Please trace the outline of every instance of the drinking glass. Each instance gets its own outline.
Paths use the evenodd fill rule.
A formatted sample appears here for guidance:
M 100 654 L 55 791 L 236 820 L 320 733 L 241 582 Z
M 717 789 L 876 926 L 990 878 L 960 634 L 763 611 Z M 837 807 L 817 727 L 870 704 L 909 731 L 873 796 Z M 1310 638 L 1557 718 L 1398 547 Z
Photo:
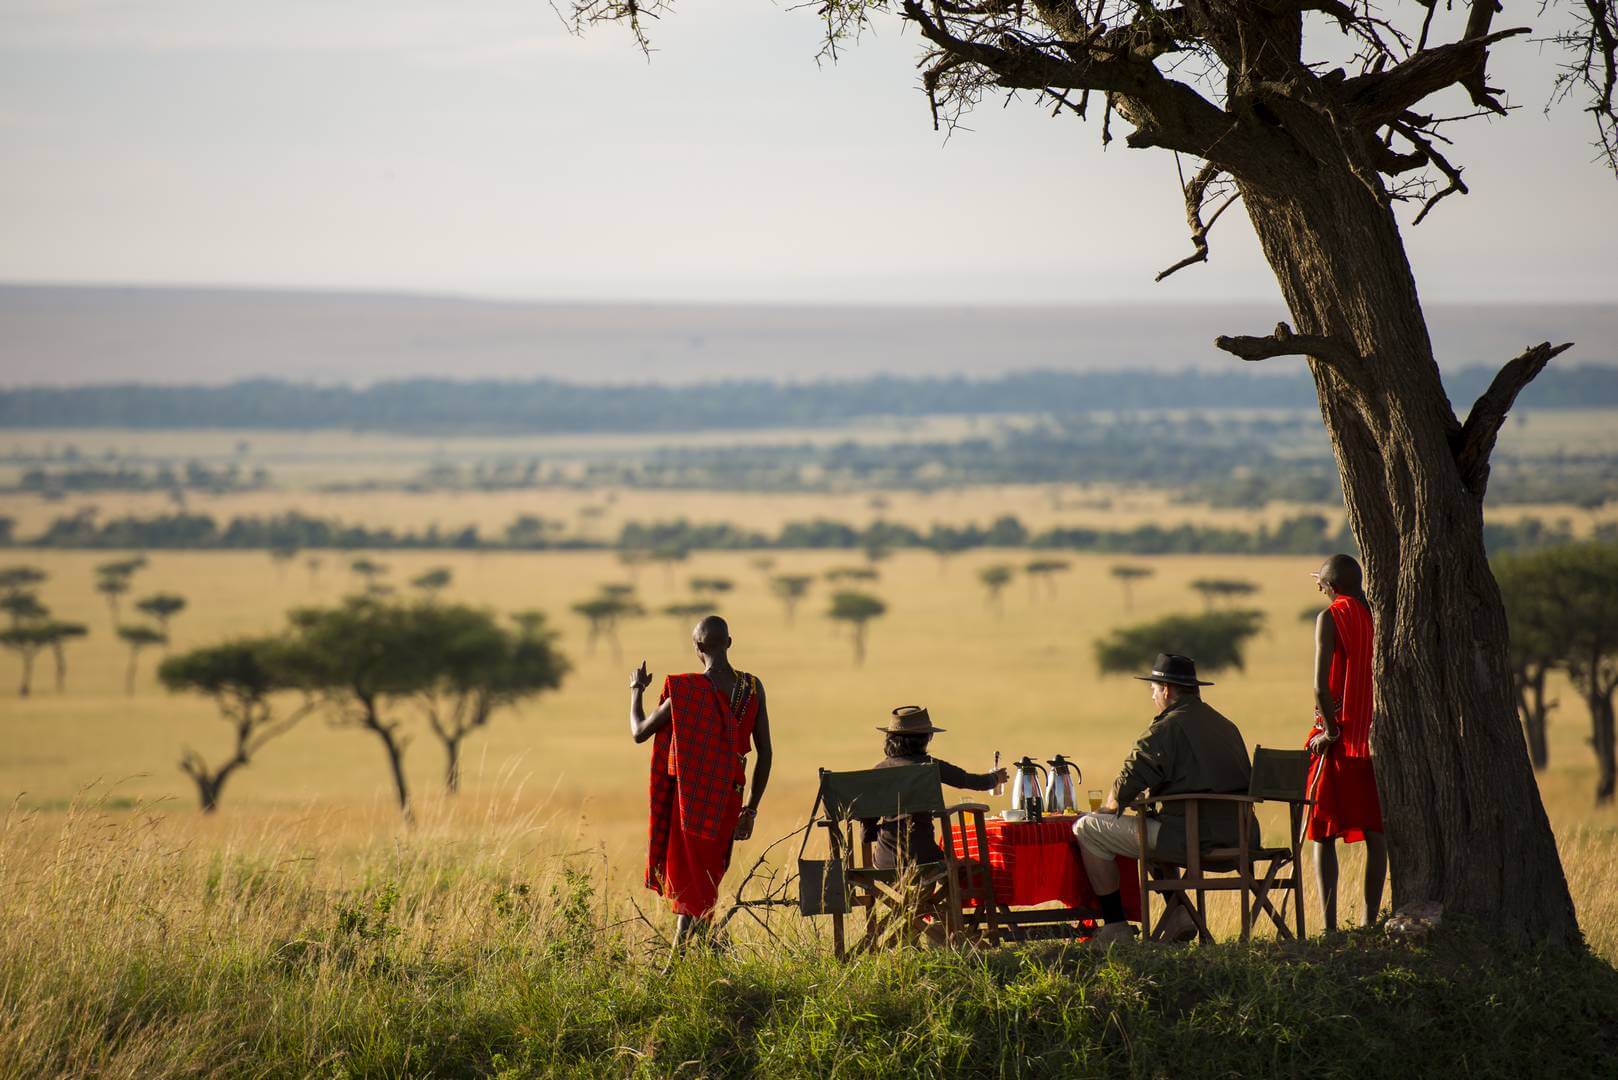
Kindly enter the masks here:
M 1100 810 L 1103 800 L 1103 793 L 1098 789 L 1092 789 L 1087 792 L 1089 805 L 1091 811 L 1096 812 Z

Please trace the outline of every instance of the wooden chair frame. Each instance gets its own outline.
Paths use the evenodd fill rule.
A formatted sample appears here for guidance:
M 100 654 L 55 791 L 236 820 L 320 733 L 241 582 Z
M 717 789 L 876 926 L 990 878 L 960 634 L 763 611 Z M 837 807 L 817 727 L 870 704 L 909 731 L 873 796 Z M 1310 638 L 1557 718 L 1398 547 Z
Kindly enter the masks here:
M 1241 923 L 1240 941 L 1250 941 L 1254 922 L 1262 913 L 1271 919 L 1281 940 L 1295 937 L 1283 910 L 1278 910 L 1270 897 L 1279 889 L 1283 908 L 1292 900 L 1296 939 L 1302 940 L 1305 935 L 1301 849 L 1306 809 L 1312 802 L 1301 787 L 1297 792 L 1258 789 L 1246 794 L 1187 794 L 1142 799 L 1130 805 L 1137 815 L 1138 839 L 1143 856 L 1139 861 L 1142 931 L 1145 940 L 1163 940 L 1168 920 L 1177 908 L 1185 910 L 1192 920 L 1200 941 L 1210 943 L 1214 940 L 1207 926 L 1206 892 L 1238 891 Z M 1203 803 L 1232 803 L 1253 807 L 1265 802 L 1286 802 L 1290 811 L 1287 847 L 1253 848 L 1250 814 L 1238 813 L 1238 846 L 1203 850 L 1200 841 L 1200 809 Z M 1153 804 L 1185 803 L 1186 855 L 1182 874 L 1180 865 L 1152 859 L 1148 853 L 1146 812 Z M 1164 913 L 1154 927 L 1151 917 L 1150 896 L 1155 892 L 1164 896 Z M 1301 752 L 1255 748 L 1255 762 L 1261 754 L 1289 757 Z
M 929 812 L 939 824 L 944 858 L 941 862 L 902 864 L 894 869 L 873 866 L 873 844 L 854 836 L 862 818 L 825 816 L 814 820 L 814 826 L 826 829 L 830 859 L 842 865 L 848 896 L 848 913 L 832 910 L 834 950 L 837 956 L 918 943 L 927 930 L 928 917 L 941 927 L 947 945 L 970 939 L 998 943 L 999 931 L 991 866 L 984 860 L 963 857 L 955 851 L 954 832 L 976 837 L 976 851 L 988 852 L 985 818 L 989 808 L 982 804 L 962 803 L 913 813 Z M 865 910 L 865 926 L 862 935 L 849 946 L 845 919 L 857 907 Z M 906 813 L 903 803 L 895 803 L 893 814 Z M 824 803 L 819 795 L 811 818 Z M 942 804 L 942 783 L 937 800 L 931 806 Z M 977 901 L 968 909 L 966 900 Z

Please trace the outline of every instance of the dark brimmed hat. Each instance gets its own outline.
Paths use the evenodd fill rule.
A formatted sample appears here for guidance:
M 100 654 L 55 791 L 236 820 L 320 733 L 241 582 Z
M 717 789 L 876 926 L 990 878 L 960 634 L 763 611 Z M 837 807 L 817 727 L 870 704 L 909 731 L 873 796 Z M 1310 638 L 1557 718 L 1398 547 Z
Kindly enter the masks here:
M 892 710 L 892 719 L 889 724 L 876 730 L 889 734 L 927 734 L 943 732 L 945 729 L 933 726 L 926 707 L 914 705 L 906 705 Z
M 1215 684 L 1197 679 L 1195 661 L 1183 655 L 1162 653 L 1157 655 L 1151 674 L 1133 676 L 1139 680 L 1187 687 L 1210 686 Z

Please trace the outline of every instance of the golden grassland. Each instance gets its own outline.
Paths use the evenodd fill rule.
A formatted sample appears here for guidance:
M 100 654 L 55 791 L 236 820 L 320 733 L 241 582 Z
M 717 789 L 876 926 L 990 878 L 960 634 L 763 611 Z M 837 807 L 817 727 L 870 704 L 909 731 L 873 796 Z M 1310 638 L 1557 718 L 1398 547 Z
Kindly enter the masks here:
M 156 848 L 194 859 L 296 865 L 326 887 L 352 886 L 389 858 L 406 867 L 454 854 L 521 880 L 544 880 L 567 853 L 588 852 L 614 905 L 641 898 L 647 751 L 628 740 L 625 719 L 628 672 L 643 656 L 657 674 L 694 667 L 687 622 L 655 614 L 621 627 L 622 655 L 603 643 L 592 655 L 570 604 L 629 574 L 609 553 L 379 553 L 397 585 L 433 565 L 454 569 L 450 598 L 506 612 L 535 608 L 550 612 L 575 667 L 562 689 L 497 719 L 466 746 L 464 791 L 452 802 L 441 794 L 442 753 L 415 718 L 406 764 L 423 823 L 406 833 L 393 810 L 382 750 L 368 734 L 310 718 L 231 779 L 215 817 L 197 813 L 193 788 L 175 766 L 184 745 L 217 760 L 229 736 L 208 700 L 165 693 L 154 680 L 156 653 L 141 655 L 135 694 L 122 691 L 127 651 L 112 634 L 107 604 L 92 589 L 93 566 L 111 553 L 12 551 L 5 560 L 39 565 L 51 574 L 41 596 L 59 617 L 87 622 L 92 636 L 70 648 L 67 692 L 55 693 L 48 656 L 41 659 L 34 696 L 0 698 L 9 747 L 0 757 L 0 792 L 21 796 L 0 873 L 18 873 L 34 854 L 56 849 L 71 804 L 101 799 L 107 836 L 149 827 Z M 1308 558 L 1174 557 L 1143 559 L 1157 574 L 1136 586 L 1130 612 L 1103 556 L 1075 556 L 1051 594 L 1019 578 L 1006 590 L 1003 615 L 989 611 L 975 572 L 994 561 L 1021 565 L 1029 552 L 969 552 L 943 567 L 930 554 L 903 552 L 881 563 L 876 591 L 890 608 L 871 628 L 866 666 L 853 667 L 848 636 L 823 616 L 831 586 L 821 580 L 790 626 L 749 553 L 700 553 L 671 573 L 643 567 L 637 585 L 649 611 L 686 597 L 690 576 L 728 576 L 738 583 L 720 607 L 733 624 L 736 663 L 766 680 L 777 762 L 755 840 L 738 848 L 736 864 L 748 866 L 768 841 L 800 825 L 813 797 L 816 767 L 860 767 L 879 757 L 878 725 L 894 705 L 923 702 L 947 731 L 934 750 L 968 768 L 987 769 L 993 756 L 1068 754 L 1085 769 L 1084 787 L 1103 787 L 1152 709 L 1145 684 L 1096 673 L 1092 643 L 1116 625 L 1201 607 L 1188 582 L 1207 576 L 1246 577 L 1262 586 L 1252 603 L 1268 615 L 1267 631 L 1249 645 L 1246 671 L 1221 673 L 1208 699 L 1240 724 L 1250 744 L 1297 746 L 1310 718 L 1310 631 L 1298 614 L 1315 601 Z M 291 606 L 333 602 L 356 586 L 343 555 L 328 552 L 313 578 L 299 563 L 278 571 L 265 553 L 158 552 L 138 577 L 129 600 L 158 591 L 179 592 L 191 601 L 172 626 L 175 649 L 278 628 Z M 1552 727 L 1552 768 L 1540 779 L 1586 932 L 1601 956 L 1618 961 L 1618 818 L 1613 809 L 1594 809 L 1586 713 L 1565 685 Z M 772 572 L 819 573 L 859 558 L 846 553 L 782 552 Z M 0 687 L 17 678 L 16 659 L 0 658 Z

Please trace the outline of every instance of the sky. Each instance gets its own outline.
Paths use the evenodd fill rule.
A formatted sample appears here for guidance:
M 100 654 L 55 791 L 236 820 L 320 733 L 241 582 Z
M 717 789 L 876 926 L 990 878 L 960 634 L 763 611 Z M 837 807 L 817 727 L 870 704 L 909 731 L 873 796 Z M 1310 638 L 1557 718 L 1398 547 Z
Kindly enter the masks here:
M 0 281 L 126 283 L 413 291 L 546 300 L 959 304 L 1274 301 L 1279 295 L 1239 209 L 1215 229 L 1213 261 L 1154 284 L 1152 275 L 1190 251 L 1172 154 L 1099 147 L 1099 129 L 1022 101 L 985 103 L 952 138 L 933 131 L 914 68 L 917 38 L 888 18 L 834 64 L 816 61 L 818 20 L 790 0 L 690 0 L 651 28 L 656 51 L 648 61 L 619 26 L 571 37 L 546 0 L 259 0 L 0 0 Z M 1609 301 L 1618 296 L 1618 181 L 1593 162 L 1586 122 L 1572 103 L 1545 112 L 1554 59 L 1521 37 L 1497 47 L 1491 76 L 1522 108 L 1504 121 L 1473 121 L 1459 132 L 1456 154 L 1475 193 L 1448 199 L 1407 239 L 1424 298 L 1443 301 Z M 1539 5 L 1518 3 L 1507 18 L 1533 19 Z

